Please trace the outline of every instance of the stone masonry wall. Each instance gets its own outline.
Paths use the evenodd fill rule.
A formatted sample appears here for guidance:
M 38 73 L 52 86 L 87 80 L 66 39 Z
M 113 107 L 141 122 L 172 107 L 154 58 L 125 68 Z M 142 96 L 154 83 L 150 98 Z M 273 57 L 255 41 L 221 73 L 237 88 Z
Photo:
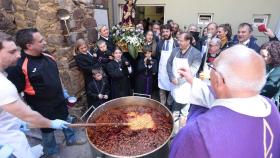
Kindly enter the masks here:
M 47 41 L 47 49 L 56 59 L 58 64 L 63 84 L 68 90 L 70 94 L 80 97 L 84 92 L 84 80 L 82 74 L 77 67 L 73 58 L 73 51 L 74 43 L 79 37 L 88 40 L 90 44 L 96 43 L 97 37 L 96 22 L 94 18 L 94 10 L 96 6 L 103 5 L 103 8 L 108 8 L 108 0 L 0 0 L 0 30 L 8 33 L 13 34 L 19 29 L 29 27 L 36 27 L 40 31 Z M 59 19 L 58 12 L 61 9 L 66 9 L 70 15 L 70 19 L 65 22 Z M 67 32 L 66 25 L 69 27 L 69 33 Z

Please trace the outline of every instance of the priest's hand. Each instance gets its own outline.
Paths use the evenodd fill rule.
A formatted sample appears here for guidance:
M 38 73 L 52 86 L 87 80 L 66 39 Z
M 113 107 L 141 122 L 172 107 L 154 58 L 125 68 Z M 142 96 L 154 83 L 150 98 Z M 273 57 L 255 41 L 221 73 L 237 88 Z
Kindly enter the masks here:
M 181 115 L 179 119 L 179 127 L 182 128 L 186 125 L 187 117 Z
M 188 68 L 180 68 L 178 71 L 179 74 L 187 80 L 187 82 L 189 82 L 192 86 L 193 80 L 193 76 Z

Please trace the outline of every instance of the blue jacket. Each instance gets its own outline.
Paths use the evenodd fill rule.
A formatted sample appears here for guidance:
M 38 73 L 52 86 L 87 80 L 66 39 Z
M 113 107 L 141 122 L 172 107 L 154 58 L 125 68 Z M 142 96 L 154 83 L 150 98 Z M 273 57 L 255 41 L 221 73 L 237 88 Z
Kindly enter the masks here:
M 260 50 L 260 48 L 257 44 L 256 42 L 257 40 L 255 37 L 251 36 L 250 41 L 246 46 L 249 48 L 254 49 L 258 54 Z M 238 38 L 237 40 L 237 35 L 235 35 L 233 39 L 233 43 L 234 45 L 239 43 Z

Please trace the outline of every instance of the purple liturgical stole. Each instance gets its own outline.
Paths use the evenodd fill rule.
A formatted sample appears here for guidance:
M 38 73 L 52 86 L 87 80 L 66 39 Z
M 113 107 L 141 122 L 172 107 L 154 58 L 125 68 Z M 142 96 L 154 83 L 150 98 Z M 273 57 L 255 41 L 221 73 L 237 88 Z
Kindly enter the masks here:
M 241 114 L 222 106 L 215 106 L 205 113 L 198 116 L 188 123 L 178 134 L 172 142 L 171 149 L 169 157 L 172 158 L 280 158 L 280 117 L 275 105 L 271 102 L 271 114 L 266 117 L 253 117 Z

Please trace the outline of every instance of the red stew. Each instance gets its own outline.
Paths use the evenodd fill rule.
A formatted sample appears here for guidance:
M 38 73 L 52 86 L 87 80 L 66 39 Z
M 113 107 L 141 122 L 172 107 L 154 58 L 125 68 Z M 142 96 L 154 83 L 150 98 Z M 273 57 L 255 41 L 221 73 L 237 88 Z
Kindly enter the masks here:
M 95 119 L 91 118 L 89 122 L 92 123 L 127 123 L 129 117 L 128 114 L 134 112 L 140 115 L 146 114 L 150 114 L 154 122 L 154 127 L 149 129 L 132 130 L 127 126 L 100 126 L 87 128 L 88 135 L 91 142 L 99 149 L 113 155 L 124 156 L 132 156 L 141 155 L 152 151 L 160 146 L 168 139 L 171 134 L 172 130 L 172 119 L 168 112 L 164 113 L 157 110 L 151 107 L 145 106 L 132 106 L 126 107 L 120 107 L 111 109 L 103 113 Z

